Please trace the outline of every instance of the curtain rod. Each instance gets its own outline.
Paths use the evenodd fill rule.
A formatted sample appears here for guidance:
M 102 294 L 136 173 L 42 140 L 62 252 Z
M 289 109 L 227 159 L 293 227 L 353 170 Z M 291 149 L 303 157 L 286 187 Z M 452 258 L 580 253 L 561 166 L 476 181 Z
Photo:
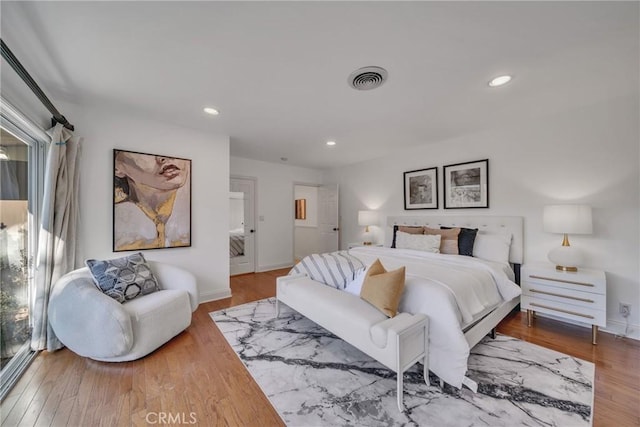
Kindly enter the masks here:
M 74 127 L 56 108 L 30 75 L 11 51 L 2 39 L 0 39 L 2 57 L 8 62 L 18 75 L 32 91 L 41 102 L 49 111 L 53 116 L 52 123 L 61 123 L 66 128 L 73 131 Z

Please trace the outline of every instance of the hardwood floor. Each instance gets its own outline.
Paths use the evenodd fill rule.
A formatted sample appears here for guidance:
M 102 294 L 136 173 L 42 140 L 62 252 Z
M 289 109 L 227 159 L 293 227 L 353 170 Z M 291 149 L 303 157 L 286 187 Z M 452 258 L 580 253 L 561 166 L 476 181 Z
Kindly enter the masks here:
M 275 277 L 286 274 L 287 269 L 270 272 L 237 276 L 230 279 L 233 297 L 200 305 L 189 328 L 149 356 L 137 361 L 122 363 L 101 363 L 80 357 L 65 349 L 54 353 L 42 352 L 0 406 L 1 426 L 136 426 L 178 424 L 208 426 L 278 426 L 285 425 L 210 319 L 209 312 L 275 295 Z M 597 346 L 590 345 L 590 330 L 542 318 L 536 319 L 535 328 L 526 328 L 526 316 L 516 312 L 504 320 L 498 330 L 503 333 L 596 363 L 595 409 L 594 426 L 640 426 L 640 343 L 602 333 Z

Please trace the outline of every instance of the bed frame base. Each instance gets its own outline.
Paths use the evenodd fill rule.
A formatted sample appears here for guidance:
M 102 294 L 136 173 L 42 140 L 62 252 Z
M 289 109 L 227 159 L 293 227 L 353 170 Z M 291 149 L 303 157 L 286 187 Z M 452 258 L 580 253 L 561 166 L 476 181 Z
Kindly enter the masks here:
M 470 348 L 472 348 L 487 335 L 491 334 L 492 338 L 495 338 L 495 329 L 502 319 L 504 319 L 520 302 L 520 298 L 519 296 L 511 300 L 505 302 L 481 320 L 464 334 Z

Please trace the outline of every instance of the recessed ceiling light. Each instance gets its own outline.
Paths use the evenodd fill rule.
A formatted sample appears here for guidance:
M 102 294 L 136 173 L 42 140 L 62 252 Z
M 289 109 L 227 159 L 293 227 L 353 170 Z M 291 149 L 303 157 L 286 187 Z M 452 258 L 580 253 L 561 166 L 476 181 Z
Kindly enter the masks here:
M 511 81 L 512 80 L 512 76 L 508 75 L 503 75 L 494 78 L 488 83 L 490 87 L 496 87 L 501 86 Z
M 327 140 L 326 145 L 331 146 L 335 146 L 336 144 L 336 142 L 334 141 L 328 141 Z
M 209 107 L 205 107 L 204 110 L 205 113 L 212 115 L 219 115 L 219 111 L 213 108 Z

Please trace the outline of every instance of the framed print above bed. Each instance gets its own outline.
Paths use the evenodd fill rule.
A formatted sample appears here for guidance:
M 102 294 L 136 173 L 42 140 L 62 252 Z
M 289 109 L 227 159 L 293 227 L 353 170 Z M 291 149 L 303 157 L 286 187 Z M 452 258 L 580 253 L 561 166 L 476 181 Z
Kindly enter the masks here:
M 476 161 L 443 166 L 444 180 L 444 209 L 472 208 L 489 208 L 488 163 L 488 159 Z
M 191 160 L 182 158 L 113 149 L 113 252 L 133 250 L 159 249 L 191 246 Z
M 404 210 L 425 209 L 438 209 L 438 194 L 437 167 L 431 168 L 404 172 Z

